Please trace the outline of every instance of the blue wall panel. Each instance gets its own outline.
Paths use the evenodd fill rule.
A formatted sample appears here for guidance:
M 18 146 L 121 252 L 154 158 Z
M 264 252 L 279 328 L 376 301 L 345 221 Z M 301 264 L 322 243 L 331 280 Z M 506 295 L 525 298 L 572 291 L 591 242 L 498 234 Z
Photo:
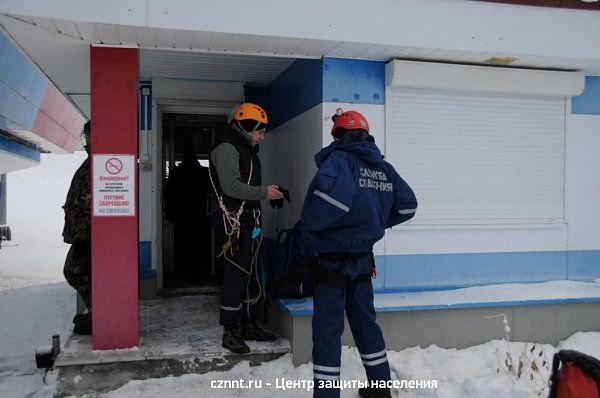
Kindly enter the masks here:
M 151 242 L 147 241 L 139 241 L 139 254 L 138 258 L 139 268 L 139 276 L 138 274 L 139 279 L 155 277 L 155 272 L 152 268 L 152 247 Z
M 35 161 L 40 163 L 40 152 L 37 151 L 29 147 L 16 142 L 2 136 L 0 136 L 0 150 L 24 157 Z
M 600 115 L 600 76 L 587 76 L 585 82 L 585 91 L 579 96 L 573 97 L 572 102 L 572 113 L 575 114 Z
M 10 42 L 6 41 L 0 54 L 0 78 L 9 85 L 21 95 L 26 98 L 32 82 L 35 71 L 32 65 L 24 55 Z
M 323 102 L 339 102 L 373 104 L 384 104 L 385 98 L 385 62 L 357 60 L 335 58 L 324 58 L 318 60 L 304 59 L 296 60 L 267 87 L 246 87 L 246 100 L 260 104 L 266 109 L 270 119 L 270 130 L 275 128 L 317 105 Z
M 21 125 L 23 121 L 23 109 L 28 101 L 17 92 L 3 81 L 0 79 L 0 115 L 1 115 L 14 122 L 19 124 L 23 127 L 30 128 L 30 126 Z
M 444 289 L 476 285 L 521 282 L 538 282 L 559 279 L 565 279 L 567 275 L 567 251 L 549 251 L 545 252 L 476 253 L 454 254 L 403 255 L 386 256 L 384 269 L 385 291 L 401 291 L 439 289 Z
M 0 119 L 3 120 L 0 127 L 4 130 L 19 129 L 31 130 L 38 112 L 40 105 L 48 87 L 49 81 L 24 54 L 19 51 L 7 37 L 0 33 Z
M 299 115 L 322 102 L 323 73 L 321 60 L 301 59 L 294 62 L 271 83 L 266 92 L 258 88 L 247 88 L 247 100 L 263 104 L 268 114 L 270 121 L 269 129 L 273 129 Z
M 27 98 L 36 108 L 39 108 L 49 83 L 45 76 L 39 74 L 35 74 L 32 80 L 32 84 L 30 86 L 28 91 Z
M 324 79 L 323 86 L 323 102 L 337 102 L 371 104 L 384 104 L 385 98 L 385 62 L 358 60 L 335 58 L 323 58 Z

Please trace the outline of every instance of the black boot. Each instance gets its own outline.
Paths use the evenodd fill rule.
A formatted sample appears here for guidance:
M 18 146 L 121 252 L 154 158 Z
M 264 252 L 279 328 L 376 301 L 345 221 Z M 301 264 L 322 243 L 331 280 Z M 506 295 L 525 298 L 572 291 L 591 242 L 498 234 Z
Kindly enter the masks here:
M 359 391 L 359 396 L 362 398 L 391 398 L 391 394 L 390 389 L 386 388 L 377 388 L 379 389 L 369 387 L 367 388 L 360 388 Z
M 262 329 L 256 323 L 252 322 L 242 326 L 241 333 L 244 340 L 249 341 L 273 341 L 277 339 L 277 336 Z
M 224 331 L 223 335 L 222 344 L 223 347 L 226 348 L 235 353 L 241 354 L 245 354 L 250 352 L 250 348 L 247 346 L 242 337 L 241 332 L 239 327 L 235 327 L 234 329 Z
M 77 317 L 73 320 L 75 324 L 73 331 L 75 334 L 80 335 L 91 335 L 92 333 L 92 324 L 91 313 L 89 316 L 85 316 L 88 314 L 85 315 L 78 318 Z
M 75 324 L 77 324 L 84 321 L 88 321 L 91 322 L 91 313 L 89 312 L 82 314 L 76 314 L 74 317 L 72 322 Z

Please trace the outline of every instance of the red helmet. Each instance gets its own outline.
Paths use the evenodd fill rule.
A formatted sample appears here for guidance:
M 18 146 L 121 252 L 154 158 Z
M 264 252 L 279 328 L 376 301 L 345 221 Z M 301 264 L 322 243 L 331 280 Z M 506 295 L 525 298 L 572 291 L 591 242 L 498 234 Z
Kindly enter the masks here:
M 360 113 L 356 111 L 347 111 L 342 113 L 340 108 L 337 114 L 333 118 L 334 124 L 332 128 L 331 133 L 332 135 L 336 129 L 341 128 L 348 130 L 353 130 L 360 129 L 365 130 L 368 134 L 369 130 L 369 126 L 366 118 Z

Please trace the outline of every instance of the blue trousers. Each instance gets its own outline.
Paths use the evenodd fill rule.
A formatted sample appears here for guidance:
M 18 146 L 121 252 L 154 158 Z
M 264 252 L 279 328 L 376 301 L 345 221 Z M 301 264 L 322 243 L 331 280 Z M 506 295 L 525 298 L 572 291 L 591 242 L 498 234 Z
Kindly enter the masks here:
M 362 360 L 368 380 L 390 380 L 390 371 L 387 359 L 383 335 L 380 328 L 376 322 L 376 315 L 373 303 L 373 290 L 371 280 L 364 282 L 355 280 L 358 276 L 370 273 L 372 265 L 372 257 L 366 256 L 348 264 L 321 262 L 321 266 L 331 269 L 342 269 L 342 273 L 348 275 L 350 279 L 345 289 L 333 287 L 320 283 L 313 296 L 314 312 L 312 323 L 313 341 L 313 360 L 315 385 L 314 396 L 318 398 L 331 397 L 338 398 L 341 391 L 337 388 L 318 389 L 319 381 L 339 380 L 340 376 L 341 356 L 341 338 L 344 328 L 344 311 L 346 314 L 351 331 Z

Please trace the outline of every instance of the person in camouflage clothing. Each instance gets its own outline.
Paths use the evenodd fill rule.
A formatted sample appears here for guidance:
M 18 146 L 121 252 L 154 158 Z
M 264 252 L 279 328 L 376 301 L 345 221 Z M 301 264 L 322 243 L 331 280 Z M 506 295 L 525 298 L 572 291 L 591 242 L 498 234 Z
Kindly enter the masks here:
M 63 208 L 65 212 L 65 222 L 63 232 L 63 240 L 71 246 L 66 258 L 63 273 L 68 283 L 75 288 L 87 306 L 88 313 L 76 315 L 73 321 L 75 325 L 74 330 L 75 334 L 87 335 L 91 334 L 91 313 L 92 309 L 91 294 L 91 219 L 90 156 L 91 129 L 89 120 L 84 126 L 83 133 L 86 143 L 85 148 L 88 155 L 74 175 Z

